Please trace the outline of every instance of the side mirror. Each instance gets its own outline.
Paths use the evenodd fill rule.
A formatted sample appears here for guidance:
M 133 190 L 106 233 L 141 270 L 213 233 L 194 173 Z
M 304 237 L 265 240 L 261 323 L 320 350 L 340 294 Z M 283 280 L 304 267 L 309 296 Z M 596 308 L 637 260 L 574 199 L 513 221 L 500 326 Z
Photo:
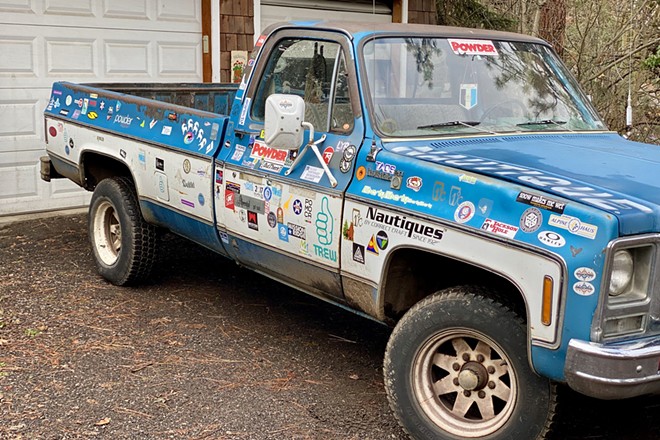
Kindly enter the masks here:
M 269 147 L 286 150 L 297 150 L 301 145 L 303 141 L 304 130 L 302 124 L 304 119 L 305 109 L 305 102 L 300 96 L 287 94 L 272 94 L 267 98 L 265 107 L 264 140 Z

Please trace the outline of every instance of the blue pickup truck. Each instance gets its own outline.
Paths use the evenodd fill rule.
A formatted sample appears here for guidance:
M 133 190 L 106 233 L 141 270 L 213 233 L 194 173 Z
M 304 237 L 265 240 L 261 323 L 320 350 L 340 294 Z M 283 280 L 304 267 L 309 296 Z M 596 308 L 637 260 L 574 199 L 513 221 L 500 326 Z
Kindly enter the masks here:
M 102 277 L 117 285 L 136 284 L 148 277 L 158 252 L 157 229 L 164 228 L 220 253 L 236 263 L 308 293 L 394 327 L 384 359 L 384 381 L 393 412 L 412 439 L 539 439 L 546 438 L 557 410 L 557 384 L 564 383 L 580 393 L 604 399 L 626 398 L 660 391 L 660 150 L 655 146 L 627 141 L 609 130 L 552 49 L 542 40 L 517 34 L 445 27 L 317 22 L 272 25 L 257 41 L 241 84 L 236 86 L 180 85 L 179 99 L 153 85 L 144 86 L 55 84 L 44 116 L 48 155 L 42 158 L 42 179 L 67 178 L 93 193 L 89 209 L 89 235 L 96 264 Z

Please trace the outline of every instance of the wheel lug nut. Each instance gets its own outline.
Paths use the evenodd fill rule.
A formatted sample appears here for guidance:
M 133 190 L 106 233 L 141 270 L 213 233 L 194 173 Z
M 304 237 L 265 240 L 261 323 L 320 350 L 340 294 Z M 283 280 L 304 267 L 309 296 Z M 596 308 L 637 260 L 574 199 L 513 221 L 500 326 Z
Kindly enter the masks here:
M 485 398 L 486 394 L 483 390 L 482 390 L 478 392 L 478 397 L 482 399 Z
M 459 384 L 459 382 L 458 378 L 454 378 L 453 380 L 453 384 L 456 386 L 460 385 Z
M 452 366 L 452 367 L 454 371 L 458 371 L 460 369 L 460 365 L 458 363 L 454 363 Z
M 488 387 L 491 389 L 494 389 L 495 387 L 495 383 L 493 381 L 489 381 L 488 383 Z
M 464 395 L 465 397 L 469 397 L 471 396 L 471 392 L 467 390 L 464 391 Z
M 477 361 L 480 363 L 483 363 L 485 359 L 483 355 L 479 354 L 477 357 Z
M 462 359 L 465 361 L 469 361 L 470 359 L 470 358 L 469 354 L 465 353 L 462 355 Z
M 487 369 L 488 373 L 490 374 L 494 374 L 495 372 L 495 368 L 493 366 L 489 366 Z

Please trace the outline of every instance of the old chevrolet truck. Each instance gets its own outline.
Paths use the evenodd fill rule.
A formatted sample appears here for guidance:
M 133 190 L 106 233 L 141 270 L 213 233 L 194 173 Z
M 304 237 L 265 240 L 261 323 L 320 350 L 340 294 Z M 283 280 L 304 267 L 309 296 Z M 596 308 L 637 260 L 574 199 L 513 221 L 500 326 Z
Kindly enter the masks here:
M 478 30 L 408 25 L 382 25 L 320 22 L 280 24 L 268 29 L 257 41 L 242 82 L 236 88 L 181 85 L 181 92 L 198 87 L 186 106 L 157 100 L 173 95 L 149 84 L 137 90 L 153 99 L 108 87 L 55 82 L 45 116 L 47 155 L 41 160 L 44 180 L 65 177 L 93 193 L 89 210 L 89 235 L 99 273 L 115 285 L 135 284 L 149 276 L 158 248 L 157 229 L 166 229 L 207 247 L 248 268 L 367 317 L 395 326 L 385 353 L 384 380 L 392 410 L 411 437 L 430 439 L 541 439 L 547 436 L 557 408 L 557 383 L 566 383 L 577 392 L 604 399 L 625 398 L 660 391 L 660 149 L 626 140 L 608 130 L 567 69 L 544 41 L 521 35 Z

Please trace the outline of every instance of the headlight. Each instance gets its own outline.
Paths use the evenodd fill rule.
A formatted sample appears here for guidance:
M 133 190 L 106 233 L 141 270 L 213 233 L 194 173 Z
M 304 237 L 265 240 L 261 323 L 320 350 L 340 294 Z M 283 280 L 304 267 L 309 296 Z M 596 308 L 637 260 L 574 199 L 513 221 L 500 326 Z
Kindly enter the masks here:
M 633 276 L 634 267 L 632 254 L 627 250 L 620 250 L 615 253 L 613 258 L 609 292 L 610 296 L 617 296 L 623 293 L 630 286 Z

